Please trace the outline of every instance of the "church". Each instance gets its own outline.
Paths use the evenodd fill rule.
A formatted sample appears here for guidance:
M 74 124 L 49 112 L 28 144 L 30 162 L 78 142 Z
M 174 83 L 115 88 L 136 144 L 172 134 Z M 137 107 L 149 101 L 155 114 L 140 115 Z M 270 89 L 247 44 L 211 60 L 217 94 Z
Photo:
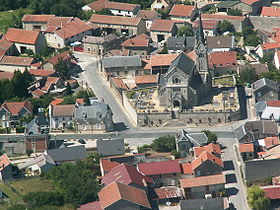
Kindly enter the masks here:
M 205 102 L 205 98 L 211 95 L 212 85 L 212 79 L 209 67 L 208 66 L 208 59 L 207 50 L 202 24 L 201 15 L 199 15 L 199 27 L 197 31 L 196 38 L 195 50 L 196 56 L 196 62 L 195 62 L 183 52 L 177 56 L 170 66 L 166 74 L 164 75 L 160 75 L 158 87 L 158 94 L 160 105 L 166 107 L 170 109 L 176 108 L 180 110 L 186 110 L 191 108 L 194 106 L 199 105 Z

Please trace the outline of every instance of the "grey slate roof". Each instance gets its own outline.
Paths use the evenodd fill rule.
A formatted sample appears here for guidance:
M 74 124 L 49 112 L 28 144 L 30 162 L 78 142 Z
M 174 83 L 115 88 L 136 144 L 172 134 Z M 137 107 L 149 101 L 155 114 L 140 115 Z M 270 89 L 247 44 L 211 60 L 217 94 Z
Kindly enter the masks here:
M 54 160 L 48 155 L 42 154 L 41 155 L 34 159 L 28 161 L 24 163 L 18 165 L 18 168 L 21 169 L 32 166 L 33 165 L 38 165 L 40 167 L 44 166 L 47 162 L 48 163 L 52 165 L 56 165 L 55 164 Z
M 256 112 L 257 114 L 261 114 L 267 106 L 266 103 L 266 101 L 258 101 L 255 105 Z
M 276 82 L 273 81 L 265 78 L 263 78 L 258 80 L 252 84 L 253 92 L 255 92 L 262 88 L 266 86 L 267 87 L 273 90 L 278 91 L 279 91 L 279 88 Z
M 209 198 L 205 199 L 201 199 L 185 200 L 181 200 L 180 203 L 181 210 L 202 210 L 223 210 L 225 209 L 224 205 L 224 201 L 223 198 Z
M 79 145 L 81 146 L 76 146 L 63 148 L 48 150 L 47 149 L 46 154 L 50 156 L 56 163 L 67 161 L 72 161 L 81 160 L 86 158 L 86 150 L 84 145 Z
M 139 67 L 142 65 L 141 58 L 139 55 L 134 55 L 136 56 L 120 56 L 104 57 L 102 60 L 105 69 L 106 68 L 115 68 L 122 67 L 120 68 L 127 67 Z
M 207 36 L 206 39 L 207 48 L 209 49 L 218 48 L 234 48 L 235 46 L 234 36 Z
M 97 153 L 98 153 L 104 156 L 121 155 L 125 154 L 125 152 L 124 139 L 107 140 L 103 140 L 99 139 L 101 140 L 97 140 Z
M 195 64 L 193 60 L 184 53 L 180 53 L 172 62 L 168 70 L 167 74 L 175 67 L 183 71 L 186 75 L 190 75 L 193 74 L 194 68 L 195 68 Z
M 169 37 L 167 40 L 167 48 L 170 49 L 181 49 L 190 48 L 194 48 L 195 44 L 195 37 L 193 36 L 182 37 L 184 36 L 180 37 Z
M 182 129 L 176 133 L 176 142 L 178 143 L 182 141 L 191 141 L 194 145 L 195 147 L 204 145 L 205 144 L 208 142 L 208 139 L 204 132 L 196 133 L 188 133 L 186 130 Z

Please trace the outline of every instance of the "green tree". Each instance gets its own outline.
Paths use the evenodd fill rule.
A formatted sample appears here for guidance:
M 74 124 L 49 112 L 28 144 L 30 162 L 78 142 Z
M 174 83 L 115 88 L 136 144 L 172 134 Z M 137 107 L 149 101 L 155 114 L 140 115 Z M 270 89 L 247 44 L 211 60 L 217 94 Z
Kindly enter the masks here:
M 214 133 L 208 130 L 204 130 L 201 132 L 205 133 L 206 137 L 207 135 L 208 141 L 207 143 L 209 144 L 212 143 L 216 143 L 218 138 L 217 139 L 217 135 Z
M 162 51 L 161 50 L 160 54 L 167 54 L 168 52 L 167 43 L 165 41 Z
M 242 28 L 242 33 L 244 40 L 244 46 L 257 46 L 260 42 L 261 41 L 259 37 L 258 36 L 256 31 L 254 31 L 252 27 L 247 27 L 249 26 Z
M 138 146 L 137 149 L 138 153 L 146 153 L 149 149 L 150 151 L 151 145 L 145 144 L 142 146 Z
M 168 17 L 168 13 L 170 12 L 166 9 L 161 9 L 156 11 L 161 15 L 161 19 L 167 19 Z
M 234 26 L 228 21 L 224 20 L 224 21 L 218 23 L 217 30 L 220 35 L 223 34 L 223 33 L 228 31 L 229 32 L 234 32 L 235 30 L 234 31 Z
M 252 208 L 254 210 L 266 210 L 270 209 L 270 203 L 269 199 L 265 197 L 265 194 L 263 190 L 258 187 L 260 186 L 253 185 L 252 187 L 248 188 L 248 203 L 251 209 Z
M 242 16 L 242 11 L 236 8 L 232 8 L 234 9 L 229 9 L 228 11 L 228 15 L 235 16 Z
M 66 96 L 71 95 L 73 92 L 69 83 L 68 81 L 67 83 L 65 93 Z
M 22 73 L 19 71 L 15 71 L 13 77 L 11 81 L 13 88 L 14 92 L 14 96 L 25 98 L 29 96 L 28 89 L 29 85 L 33 80 L 28 70 L 27 69 Z
M 247 66 L 241 71 L 239 76 L 240 82 L 244 84 L 247 83 L 253 83 L 259 79 L 259 77 L 256 72 L 255 68 L 252 67 L 248 65 L 249 66 Z
M 63 99 L 63 102 L 60 104 L 75 104 L 76 102 L 76 98 L 74 96 L 70 95 L 67 96 L 66 95 Z
M 262 78 L 266 78 L 270 80 L 277 81 L 275 82 L 280 82 L 280 75 L 279 70 L 275 70 L 275 71 L 262 72 L 261 75 Z
M 113 15 L 109 9 L 105 8 L 99 11 L 97 11 L 94 13 L 101 15 Z
M 152 149 L 158 152 L 170 152 L 175 149 L 176 149 L 175 137 L 173 136 L 167 135 L 169 136 L 158 137 L 160 138 L 155 139 L 151 145 Z
M 48 192 L 42 191 L 40 192 L 30 192 L 26 194 L 23 198 L 24 202 L 27 203 L 28 206 L 33 208 L 36 207 L 40 207 L 46 205 L 60 206 L 64 205 L 64 199 L 62 194 L 58 192 Z
M 192 28 L 188 27 L 180 27 L 178 30 L 177 35 L 180 36 L 193 36 L 194 34 Z
M 7 208 L 7 210 L 26 210 L 27 208 L 27 206 L 20 204 L 16 204 L 18 205 L 14 205 Z
M 268 66 L 269 71 L 273 71 L 277 70 L 274 63 L 274 53 L 272 52 L 267 52 L 266 54 L 265 52 L 262 58 L 261 57 L 259 61 L 262 63 L 266 63 Z
M 33 152 L 33 150 L 32 149 L 28 149 L 27 151 L 26 149 L 26 153 L 29 158 Z
M 75 96 L 77 98 L 83 98 L 86 104 L 88 105 L 90 102 L 89 98 L 92 97 L 96 96 L 94 94 L 89 92 L 90 91 L 85 90 L 81 90 L 77 92 Z
M 58 64 L 55 65 L 55 69 L 59 76 L 63 78 L 63 79 L 67 78 L 69 70 L 69 68 L 67 62 L 67 61 L 61 59 L 58 63 Z

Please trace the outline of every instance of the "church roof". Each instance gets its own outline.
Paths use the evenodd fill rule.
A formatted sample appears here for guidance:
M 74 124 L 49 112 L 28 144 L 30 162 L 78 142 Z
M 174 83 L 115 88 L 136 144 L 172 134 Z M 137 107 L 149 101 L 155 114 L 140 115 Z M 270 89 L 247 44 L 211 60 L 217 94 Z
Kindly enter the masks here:
M 171 64 L 167 73 L 167 74 L 175 67 L 176 67 L 181 70 L 187 75 L 191 75 L 193 72 L 193 71 L 195 64 L 191 58 L 184 53 L 182 53 L 176 57 Z

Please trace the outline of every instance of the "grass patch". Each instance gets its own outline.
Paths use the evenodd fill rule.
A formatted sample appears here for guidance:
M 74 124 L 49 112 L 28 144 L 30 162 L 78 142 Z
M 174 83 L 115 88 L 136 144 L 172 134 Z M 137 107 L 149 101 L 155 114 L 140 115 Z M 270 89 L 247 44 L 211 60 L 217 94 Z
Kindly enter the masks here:
M 54 190 L 54 189 L 51 182 L 48 180 L 44 179 L 40 177 L 33 177 L 31 178 L 26 178 L 22 179 L 12 182 L 12 185 L 17 192 L 22 195 L 24 195 L 30 192 L 46 191 L 50 191 Z
M 21 20 L 24 14 L 30 14 L 34 11 L 31 9 L 20 9 L 16 10 L 6 11 L 0 12 L 0 31 L 1 33 L 5 33 L 9 27 L 20 27 Z
M 0 189 L 9 197 L 10 201 L 11 204 L 13 205 L 18 204 L 22 204 L 24 203 L 22 197 L 18 194 L 12 191 L 11 188 L 6 185 L 2 183 L 0 183 Z
M 233 76 L 228 76 L 230 77 L 216 78 L 215 78 L 213 82 L 215 83 L 213 84 L 217 84 L 215 85 L 219 84 L 224 86 L 233 87 L 236 85 L 234 80 Z

